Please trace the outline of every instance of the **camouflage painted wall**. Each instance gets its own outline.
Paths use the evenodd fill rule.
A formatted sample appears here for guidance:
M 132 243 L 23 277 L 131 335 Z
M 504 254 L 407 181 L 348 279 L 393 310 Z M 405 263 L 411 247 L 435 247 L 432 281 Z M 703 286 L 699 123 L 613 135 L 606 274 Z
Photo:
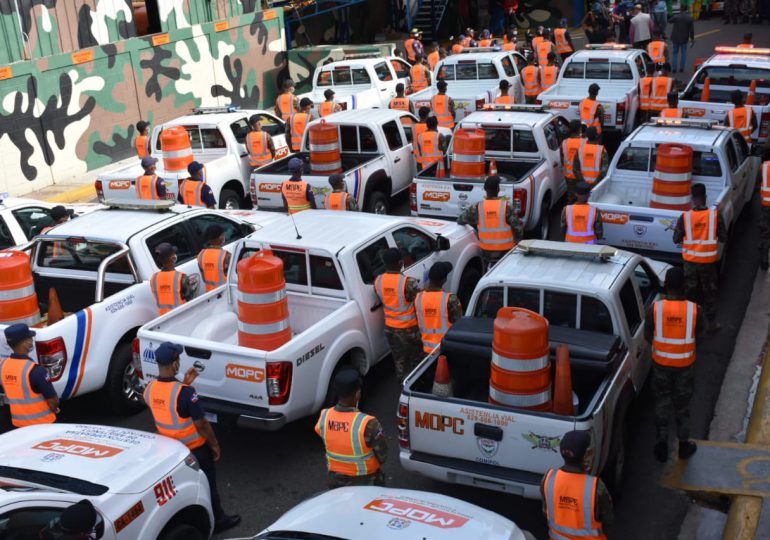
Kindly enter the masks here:
M 141 118 L 157 124 L 189 112 L 193 107 L 235 104 L 245 107 L 260 107 L 275 100 L 277 73 L 286 66 L 283 14 L 279 9 L 251 13 L 212 23 L 191 26 L 166 33 L 132 39 L 0 67 L 0 192 L 23 193 L 65 180 L 131 155 L 136 122 Z

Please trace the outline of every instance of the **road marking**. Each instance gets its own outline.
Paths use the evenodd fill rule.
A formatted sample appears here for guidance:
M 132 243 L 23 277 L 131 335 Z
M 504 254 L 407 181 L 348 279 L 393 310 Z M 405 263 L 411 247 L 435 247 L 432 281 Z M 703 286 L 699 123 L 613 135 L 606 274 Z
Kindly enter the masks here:
M 720 29 L 715 29 L 699 34 L 697 34 L 693 37 L 697 38 L 700 38 L 705 36 L 720 32 L 722 30 Z

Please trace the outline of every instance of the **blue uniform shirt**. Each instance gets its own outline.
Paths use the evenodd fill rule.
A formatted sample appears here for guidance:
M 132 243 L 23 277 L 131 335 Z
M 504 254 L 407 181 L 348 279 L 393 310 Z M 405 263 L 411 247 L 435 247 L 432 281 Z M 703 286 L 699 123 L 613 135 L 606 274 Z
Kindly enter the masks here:
M 33 391 L 44 396 L 44 398 L 48 399 L 57 397 L 57 394 L 50 380 L 50 376 L 46 368 L 37 364 L 36 364 L 30 372 L 30 384 Z M 12 358 L 29 360 L 35 362 L 30 357 L 13 353 L 9 356 Z
M 198 420 L 204 417 L 204 412 L 200 404 L 197 393 L 193 386 L 183 386 L 178 397 L 176 407 L 177 412 L 181 418 L 192 418 L 193 421 Z M 156 380 L 163 382 L 180 382 L 172 377 L 160 377 Z

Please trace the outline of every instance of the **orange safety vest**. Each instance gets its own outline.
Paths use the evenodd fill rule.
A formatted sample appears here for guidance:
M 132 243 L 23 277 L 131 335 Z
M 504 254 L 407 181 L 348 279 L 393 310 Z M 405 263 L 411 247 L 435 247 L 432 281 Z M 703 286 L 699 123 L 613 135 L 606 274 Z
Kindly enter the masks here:
M 472 42 L 472 38 L 470 37 L 466 37 L 465 39 L 461 41 L 461 46 L 465 47 L 463 48 L 468 48 L 470 47 Z
M 711 208 L 702 210 L 691 210 L 683 213 L 684 233 L 684 238 L 682 243 L 683 257 L 685 261 L 697 263 L 713 263 L 719 260 L 717 235 L 718 219 L 717 209 Z
M 320 106 L 320 116 L 323 117 L 330 115 L 336 112 L 337 107 L 337 103 L 333 101 L 323 101 Z
M 291 136 L 291 144 L 292 148 L 295 152 L 299 152 L 301 147 L 303 137 L 308 123 L 311 119 L 309 113 L 297 113 L 292 115 L 290 120 Z
M 389 108 L 395 110 L 400 110 L 410 112 L 410 99 L 403 97 L 396 97 L 392 98 L 389 104 Z
M 246 146 L 249 152 L 249 163 L 252 168 L 261 167 L 271 162 L 272 156 L 269 146 L 269 135 L 264 131 L 255 132 L 251 131 L 246 136 Z
M 492 42 L 492 40 L 490 39 L 480 39 L 478 43 L 478 47 L 490 47 Z
M 551 41 L 543 39 L 537 46 L 536 51 L 536 56 L 538 65 L 544 65 L 548 62 L 547 58 L 549 53 L 553 51 L 553 44 Z
M 770 206 L 770 161 L 765 161 L 762 165 L 761 172 L 762 170 L 762 176 L 761 187 L 760 192 L 761 202 L 763 206 Z
M 477 225 L 479 244 L 480 249 L 487 251 L 508 251 L 514 248 L 516 244 L 512 230 L 506 219 L 506 212 L 508 203 L 502 199 L 487 199 L 478 203 L 477 211 L 478 215 L 478 223 Z
M 539 70 L 540 72 L 540 79 L 541 91 L 544 91 L 554 85 L 558 77 L 559 71 L 558 66 L 549 66 L 541 66 Z
M 426 168 L 430 165 L 443 159 L 444 154 L 440 148 L 439 133 L 435 131 L 425 131 L 418 136 L 418 146 L 419 150 L 417 159 L 422 168 Z
M 278 107 L 281 115 L 281 119 L 285 121 L 289 120 L 294 113 L 295 115 L 295 96 L 290 93 L 282 93 L 278 98 Z
M 153 275 L 151 279 L 151 289 L 154 296 L 161 315 L 164 315 L 173 309 L 182 305 L 185 301 L 182 296 L 182 279 L 186 274 L 175 270 L 160 270 Z
M 347 203 L 348 193 L 343 191 L 341 192 L 332 192 L 326 195 L 324 202 L 324 209 L 330 210 L 347 211 Z
M 753 110 L 749 107 L 743 106 L 743 107 L 731 109 L 728 113 L 728 125 L 739 131 L 746 141 L 747 143 L 751 143 L 751 136 L 753 131 L 751 119 L 752 119 Z
M 437 94 L 431 98 L 431 107 L 438 121 L 439 125 L 453 130 L 455 124 L 454 119 L 450 106 L 450 97 L 444 94 Z
M 542 36 L 536 36 L 532 39 L 531 43 L 531 47 L 535 54 L 537 50 L 539 45 L 545 38 Z
M 516 103 L 515 102 L 515 100 L 513 96 L 509 95 L 499 95 L 495 100 L 495 104 L 503 104 L 507 105 Z
M 667 95 L 671 90 L 673 86 L 673 79 L 665 76 L 661 76 L 657 77 L 654 77 L 652 83 L 652 93 L 650 101 L 650 110 L 659 111 L 667 107 L 668 102 Z
M 414 154 L 416 164 L 420 165 L 420 161 L 419 140 L 419 136 L 423 133 L 427 131 L 427 126 L 425 122 L 419 122 L 414 124 L 413 125 L 412 139 L 413 151 L 413 156 Z
M 157 192 L 156 183 L 159 176 L 152 174 L 154 175 L 145 175 L 138 177 L 135 183 L 138 200 L 157 200 L 161 199 Z
M 596 116 L 600 103 L 595 100 L 588 98 L 584 98 L 580 103 L 579 109 L 581 122 L 587 126 L 585 127 L 595 127 L 600 136 L 602 132 L 602 127 L 600 121 Z
M 565 207 L 567 229 L 565 237 L 565 242 L 595 244 L 597 239 L 594 228 L 597 213 L 596 209 L 586 204 L 576 203 Z
M 528 65 L 520 71 L 524 87 L 524 92 L 526 96 L 537 96 L 541 92 L 538 69 L 533 65 Z
M 735 46 L 738 48 L 742 48 L 749 49 L 754 48 L 754 45 L 749 43 L 742 43 Z
M 428 54 L 427 59 L 431 70 L 434 70 L 437 64 L 440 59 L 440 55 L 438 51 L 435 51 Z
M 428 87 L 429 83 L 426 69 L 423 65 L 418 63 L 413 66 L 410 71 L 410 75 L 412 86 L 413 91 L 416 92 L 424 89 Z
M 602 530 L 602 524 L 595 519 L 595 505 L 598 479 L 591 475 L 580 473 L 573 473 L 556 469 L 551 469 L 547 472 L 544 484 L 547 517 L 550 534 L 550 538 L 562 540 L 607 540 Z
M 572 137 L 564 140 L 562 143 L 562 153 L 564 161 L 563 166 L 566 180 L 576 180 L 576 175 L 574 169 L 574 158 L 577 151 L 582 152 L 583 148 L 587 141 L 585 138 L 576 138 Z
M 554 36 L 556 45 L 556 49 L 559 54 L 565 54 L 573 52 L 573 49 L 570 45 L 566 38 L 567 28 L 558 28 L 554 30 Z
M 451 53 L 454 54 L 460 54 L 464 48 L 462 44 L 453 44 L 451 49 Z
M 667 47 L 665 42 L 660 40 L 656 40 L 650 42 L 647 46 L 647 52 L 651 58 L 653 62 L 657 64 L 664 63 L 666 60 L 666 49 Z
M 687 300 L 665 300 L 657 300 L 653 305 L 654 323 L 654 335 L 652 343 L 652 359 L 659 365 L 671 367 L 682 368 L 692 365 L 696 358 L 696 325 L 698 309 L 697 305 Z
M 516 51 L 516 45 L 511 41 L 503 44 L 502 50 L 507 52 Z
M 646 76 L 640 81 L 639 102 L 640 110 L 647 111 L 651 110 L 653 76 Z
M 206 443 L 206 439 L 200 435 L 191 417 L 182 418 L 177 411 L 177 404 L 179 395 L 183 387 L 188 386 L 176 381 L 160 381 L 156 379 L 150 381 L 147 385 L 144 392 L 144 399 L 152 414 L 157 429 L 160 434 L 177 440 L 184 444 L 191 450 L 202 446 Z
M 409 38 L 405 40 L 405 46 L 407 57 L 410 63 L 415 63 L 416 59 L 414 48 L 414 42 L 418 40 L 413 38 Z
M 32 425 L 53 423 L 57 420 L 55 413 L 50 410 L 46 399 L 43 395 L 33 391 L 30 380 L 31 371 L 37 365 L 32 360 L 8 357 L 0 361 L 0 379 L 8 402 L 10 406 L 12 424 L 17 427 L 22 427 Z
M 603 151 L 604 147 L 598 144 L 586 143 L 579 154 L 580 171 L 584 181 L 592 185 L 596 184 L 600 176 Z
M 183 203 L 191 206 L 206 207 L 206 205 L 202 199 L 202 190 L 204 185 L 203 181 L 187 179 L 180 184 L 180 191 Z
M 135 146 L 138 157 L 142 159 L 148 155 L 148 151 L 147 147 L 148 141 L 148 136 L 144 135 L 137 135 L 135 142 Z
M 198 264 L 207 292 L 212 290 L 227 282 L 227 274 L 225 268 L 227 253 L 223 248 L 216 248 L 205 248 L 198 254 L 197 259 Z
M 401 274 L 389 273 L 385 273 L 380 275 L 375 279 L 374 286 L 376 292 L 383 304 L 385 325 L 388 327 L 403 329 L 417 326 L 417 320 L 414 304 L 406 300 L 405 293 L 405 289 L 407 282 L 407 277 Z
M 307 197 L 307 191 L 308 183 L 301 180 L 297 181 L 287 180 L 281 183 L 281 192 L 287 202 L 288 212 L 290 214 L 294 214 L 302 211 L 312 209 Z
M 431 353 L 435 347 L 439 345 L 447 331 L 451 328 L 452 324 L 449 320 L 448 311 L 449 293 L 442 291 L 420 291 L 417 295 L 415 301 L 416 313 L 422 339 L 424 352 Z
M 330 472 L 354 477 L 372 475 L 380 469 L 380 464 L 371 447 L 365 441 L 365 430 L 368 422 L 375 418 L 359 411 L 338 411 L 333 408 L 322 409 L 314 430 L 323 439 L 326 450 L 327 467 Z
M 667 107 L 660 111 L 660 118 L 682 118 L 682 110 L 678 108 L 673 108 Z

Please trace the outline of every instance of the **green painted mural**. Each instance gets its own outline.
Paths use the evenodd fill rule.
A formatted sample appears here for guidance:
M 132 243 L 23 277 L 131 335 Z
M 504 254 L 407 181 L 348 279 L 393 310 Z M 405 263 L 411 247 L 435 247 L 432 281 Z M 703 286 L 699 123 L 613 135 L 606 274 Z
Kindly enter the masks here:
M 212 0 L 218 8 L 238 6 L 246 13 L 218 21 L 188 25 L 163 33 L 114 41 L 83 49 L 0 66 L 0 192 L 23 193 L 74 177 L 133 154 L 134 124 L 141 118 L 157 124 L 190 112 L 193 107 L 235 105 L 252 108 L 268 106 L 275 100 L 277 75 L 286 65 L 283 13 L 279 10 L 249 12 L 244 9 L 254 5 L 254 0 Z M 27 0 L 27 4 L 55 8 L 58 0 Z M 179 0 L 176 4 L 188 6 L 192 3 Z M 108 14 L 103 14 L 108 20 L 119 20 Z M 92 4 L 113 0 L 90 0 Z M 180 14 L 187 21 L 188 11 Z M 169 10 L 168 17 L 178 17 Z M 7 21 L 0 19 L 0 28 Z

